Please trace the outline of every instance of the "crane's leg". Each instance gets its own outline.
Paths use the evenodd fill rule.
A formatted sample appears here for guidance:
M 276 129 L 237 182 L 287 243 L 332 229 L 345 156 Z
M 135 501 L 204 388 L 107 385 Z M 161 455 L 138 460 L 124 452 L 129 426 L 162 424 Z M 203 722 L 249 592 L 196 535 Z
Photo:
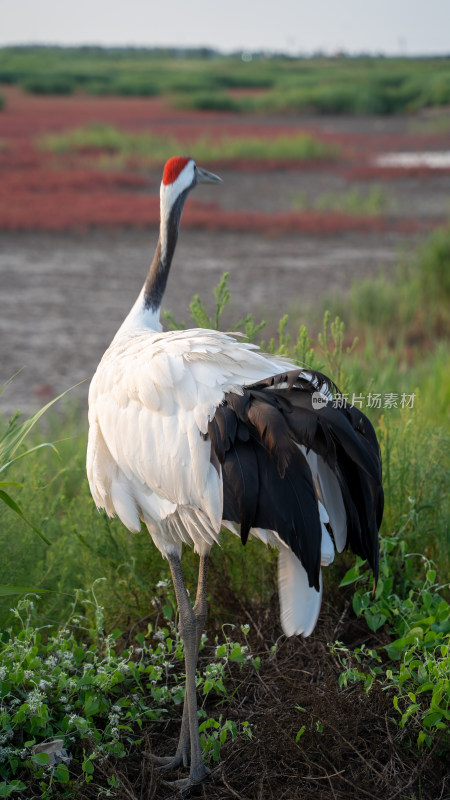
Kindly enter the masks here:
M 156 758 L 155 761 L 168 770 L 182 765 L 186 766 L 190 765 L 190 773 L 188 781 L 175 782 L 184 788 L 188 785 L 197 783 L 204 779 L 208 773 L 202 759 L 198 727 L 197 702 L 195 681 L 199 650 L 207 612 L 206 591 L 207 555 L 202 555 L 200 559 L 199 576 L 195 603 L 192 608 L 186 589 L 179 559 L 172 556 L 168 558 L 175 590 L 179 613 L 179 630 L 185 647 L 186 687 L 185 698 L 180 737 L 176 753 L 173 758 Z

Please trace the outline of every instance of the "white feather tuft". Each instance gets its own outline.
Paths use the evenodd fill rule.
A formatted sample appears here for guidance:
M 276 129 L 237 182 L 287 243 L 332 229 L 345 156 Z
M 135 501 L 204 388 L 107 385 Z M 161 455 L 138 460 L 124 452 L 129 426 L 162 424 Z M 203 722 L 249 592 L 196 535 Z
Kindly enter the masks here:
M 281 623 L 284 633 L 288 636 L 302 634 L 306 637 L 311 634 L 316 624 L 320 609 L 322 593 L 322 577 L 320 573 L 320 591 L 310 587 L 306 571 L 299 560 L 287 546 L 280 547 L 278 562 L 278 575 Z

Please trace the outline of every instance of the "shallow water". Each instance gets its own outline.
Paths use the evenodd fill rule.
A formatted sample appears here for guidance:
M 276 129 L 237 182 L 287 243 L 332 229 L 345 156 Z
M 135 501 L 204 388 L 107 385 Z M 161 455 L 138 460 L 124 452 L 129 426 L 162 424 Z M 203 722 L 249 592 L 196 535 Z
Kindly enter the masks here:
M 386 153 L 376 159 L 377 166 L 384 167 L 400 167 L 407 168 L 424 166 L 434 169 L 440 169 L 450 167 L 450 151 L 434 152 L 436 151 L 423 151 L 421 152 L 412 152 Z

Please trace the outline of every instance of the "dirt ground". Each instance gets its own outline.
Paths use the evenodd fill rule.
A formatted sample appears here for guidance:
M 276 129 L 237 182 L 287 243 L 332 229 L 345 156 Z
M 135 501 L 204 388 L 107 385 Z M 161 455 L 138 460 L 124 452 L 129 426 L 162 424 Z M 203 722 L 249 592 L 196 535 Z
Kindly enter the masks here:
M 10 388 L 0 395 L 0 408 L 9 413 L 17 407 L 29 412 L 77 382 L 91 377 L 103 352 L 134 301 L 144 280 L 156 240 L 156 231 L 124 231 L 105 232 L 95 231 L 83 235 L 1 234 L 0 271 L 1 276 L 0 321 L 2 382 L 24 367 Z M 275 239 L 249 233 L 182 231 L 164 303 L 178 319 L 189 323 L 188 303 L 195 292 L 213 309 L 213 289 L 224 272 L 228 270 L 232 302 L 223 325 L 234 322 L 251 311 L 257 319 L 267 319 L 271 332 L 280 317 L 288 311 L 297 319 L 302 319 L 302 310 L 322 301 L 324 297 L 347 290 L 353 278 L 375 274 L 380 264 L 391 266 L 398 250 L 407 243 L 399 234 L 385 234 L 381 242 L 378 234 L 350 234 L 327 238 L 288 236 Z M 75 392 L 81 400 L 85 393 L 82 387 Z

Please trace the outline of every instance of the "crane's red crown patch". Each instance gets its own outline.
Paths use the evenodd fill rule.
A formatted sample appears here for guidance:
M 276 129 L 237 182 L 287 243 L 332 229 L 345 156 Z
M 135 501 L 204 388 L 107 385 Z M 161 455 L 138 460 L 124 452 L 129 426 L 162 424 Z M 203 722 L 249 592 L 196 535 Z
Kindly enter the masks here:
M 179 175 L 191 158 L 186 157 L 181 157 L 173 157 L 168 160 L 165 166 L 162 181 L 165 186 L 172 183 L 177 179 Z

